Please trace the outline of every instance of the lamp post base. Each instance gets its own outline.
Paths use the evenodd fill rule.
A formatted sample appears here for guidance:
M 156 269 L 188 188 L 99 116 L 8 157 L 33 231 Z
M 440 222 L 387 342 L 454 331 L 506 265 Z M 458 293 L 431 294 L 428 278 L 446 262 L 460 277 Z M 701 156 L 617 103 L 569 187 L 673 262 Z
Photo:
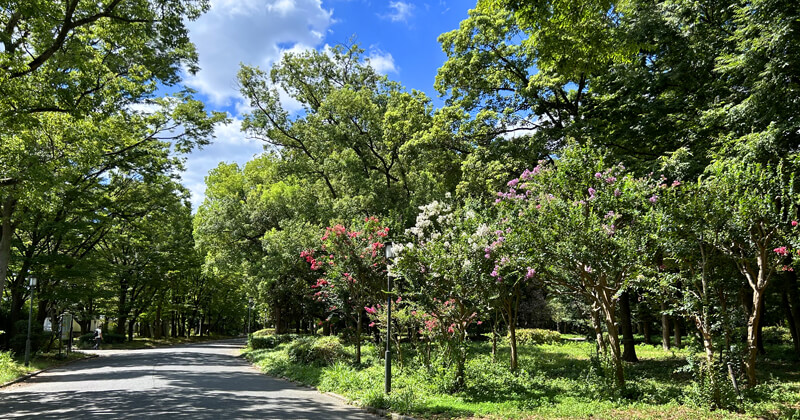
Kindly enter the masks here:
M 27 367 L 29 365 L 31 346 L 31 341 L 29 337 L 26 341 L 25 357 L 24 364 Z
M 388 350 L 385 353 L 385 393 L 388 394 L 391 392 L 391 354 Z

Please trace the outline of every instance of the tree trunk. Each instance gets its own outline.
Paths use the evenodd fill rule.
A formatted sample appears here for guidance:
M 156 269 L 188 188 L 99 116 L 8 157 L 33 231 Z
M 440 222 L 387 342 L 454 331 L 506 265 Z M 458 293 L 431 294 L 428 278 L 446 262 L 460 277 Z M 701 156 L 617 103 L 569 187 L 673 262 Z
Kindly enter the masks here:
M 118 313 L 118 317 L 116 329 L 116 334 L 125 334 L 125 325 L 127 320 L 128 312 L 127 305 L 128 289 L 127 280 L 120 280 L 119 292 Z
M 517 351 L 516 330 L 516 326 L 514 320 L 510 319 L 508 326 L 509 330 L 509 336 L 511 355 L 511 371 L 516 371 L 518 368 L 518 355 Z
M 128 323 L 127 333 L 128 339 L 128 341 L 132 341 L 133 337 L 135 322 L 136 317 L 133 317 Z
M 20 320 L 25 300 L 24 287 L 14 285 L 8 289 L 11 293 L 11 305 L 9 315 L 9 330 L 7 332 L 10 338 L 19 333 L 16 329 L 16 323 Z
M 757 343 L 757 333 L 760 322 L 761 311 L 760 309 L 763 303 L 763 289 L 754 289 L 753 293 L 751 314 L 748 318 L 747 329 L 747 351 L 744 363 L 749 386 L 752 387 L 757 384 L 756 369 L 756 362 L 758 350 Z
M 791 307 L 789 303 L 789 299 L 787 290 L 785 288 L 782 293 L 782 304 L 787 319 L 788 325 L 790 331 L 795 352 L 798 355 L 800 355 L 800 337 L 798 337 L 798 332 L 796 324 L 794 320 Z
M 631 313 L 629 299 L 629 293 L 626 291 L 619 296 L 619 307 L 620 311 L 619 315 L 620 323 L 620 327 L 622 331 L 623 339 L 623 344 L 624 350 L 622 354 L 622 360 L 634 363 L 638 362 L 635 349 L 635 343 L 632 328 Z
M 603 311 L 605 314 L 605 321 L 608 331 L 609 347 L 612 353 L 612 362 L 614 366 L 615 376 L 615 383 L 619 388 L 623 388 L 625 385 L 624 372 L 622 362 L 618 328 L 617 330 L 615 313 L 610 301 L 603 299 Z
M 157 306 L 156 317 L 156 318 L 154 322 L 154 332 L 153 337 L 156 339 L 161 339 L 162 337 L 162 326 L 163 324 L 161 318 L 162 312 L 161 314 L 162 308 L 160 304 Z
M 713 345 L 712 334 L 710 330 L 710 326 L 708 324 L 708 320 L 704 320 L 699 316 L 695 316 L 694 318 L 697 329 L 702 339 L 703 345 L 706 355 L 707 360 L 710 365 L 713 361 L 714 349 Z
M 675 318 L 673 322 L 674 328 L 674 333 L 675 347 L 680 348 L 682 347 L 682 339 L 680 323 L 680 318 Z
M 661 307 L 662 315 L 661 319 L 662 325 L 662 346 L 665 351 L 670 350 L 670 337 L 669 320 L 668 316 L 665 312 L 667 308 L 665 302 L 661 302 Z
M 497 329 L 497 318 L 495 315 L 495 319 L 492 328 L 492 360 L 494 361 L 496 360 L 497 346 L 497 336 L 498 338 Z
M 757 330 L 756 340 L 758 352 L 761 355 L 765 355 L 766 351 L 764 347 L 763 336 L 763 322 L 759 322 Z M 764 314 L 764 307 L 765 306 L 761 305 L 759 318 L 763 318 Z
M 785 272 L 786 276 L 786 287 L 788 298 L 788 302 L 791 308 L 791 316 L 793 320 L 795 334 L 793 336 L 798 338 L 794 341 L 795 351 L 798 357 L 800 357 L 800 291 L 798 288 L 797 273 L 793 271 L 790 272 Z
M 593 328 L 595 332 L 597 348 L 598 352 L 606 353 L 607 348 L 604 339 L 601 325 L 600 320 L 599 308 L 594 307 L 590 310 L 590 314 Z
M 644 340 L 645 344 L 649 345 L 652 344 L 650 336 L 651 334 L 650 327 L 650 323 L 646 321 L 642 321 L 642 329 L 644 336 Z
M 276 334 L 283 334 L 282 317 L 281 318 L 282 313 L 281 309 L 279 305 L 275 305 L 274 310 L 275 333 Z
M 11 244 L 14 233 L 15 226 L 12 224 L 11 219 L 16 204 L 16 200 L 8 198 L 2 204 L 2 208 L 0 214 L 0 301 L 2 301 L 11 255 Z

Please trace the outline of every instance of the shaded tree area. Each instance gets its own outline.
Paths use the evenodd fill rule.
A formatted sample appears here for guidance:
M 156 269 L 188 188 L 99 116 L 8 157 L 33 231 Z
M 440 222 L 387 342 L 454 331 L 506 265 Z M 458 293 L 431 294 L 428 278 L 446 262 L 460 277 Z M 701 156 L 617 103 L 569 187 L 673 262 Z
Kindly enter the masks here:
M 157 313 L 171 282 L 164 281 L 183 269 L 174 254 L 193 252 L 191 239 L 179 245 L 167 242 L 176 232 L 156 233 L 155 228 L 191 226 L 185 191 L 176 181 L 183 166 L 182 155 L 211 141 L 214 125 L 226 119 L 223 114 L 209 112 L 186 89 L 164 97 L 156 96 L 157 87 L 177 85 L 181 66 L 195 71 L 197 58 L 184 25 L 185 19 L 194 19 L 209 6 L 203 1 L 112 1 L 94 2 L 72 0 L 65 2 L 24 2 L 1 8 L 0 17 L 2 51 L 0 55 L 0 179 L 1 227 L 0 247 L 0 328 L 6 332 L 0 339 L 4 348 L 11 342 L 29 296 L 28 277 L 36 276 L 36 315 L 38 323 L 70 310 L 85 330 L 99 314 L 123 316 L 120 329 L 127 329 L 152 308 Z

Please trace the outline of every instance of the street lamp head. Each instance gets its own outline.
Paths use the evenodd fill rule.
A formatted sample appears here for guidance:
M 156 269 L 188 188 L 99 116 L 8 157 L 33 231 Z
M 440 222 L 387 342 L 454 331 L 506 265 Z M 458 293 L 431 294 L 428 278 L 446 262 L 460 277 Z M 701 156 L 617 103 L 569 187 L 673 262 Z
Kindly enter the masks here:
M 396 255 L 393 248 L 393 242 L 389 241 L 388 241 L 384 243 L 385 251 L 385 257 L 390 260 L 396 257 Z
M 36 277 L 30 277 L 29 279 L 29 283 L 31 287 L 32 287 L 36 286 L 37 282 L 37 281 Z

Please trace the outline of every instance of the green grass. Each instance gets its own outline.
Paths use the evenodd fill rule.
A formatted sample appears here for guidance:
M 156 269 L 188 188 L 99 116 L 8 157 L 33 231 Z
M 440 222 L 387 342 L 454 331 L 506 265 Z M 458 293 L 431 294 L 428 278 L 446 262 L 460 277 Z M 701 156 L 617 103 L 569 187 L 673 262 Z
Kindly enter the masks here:
M 767 347 L 770 357 L 760 361 L 761 385 L 744 392 L 745 402 L 734 407 L 741 412 L 706 409 L 701 391 L 691 372 L 681 370 L 690 351 L 684 348 L 666 352 L 659 346 L 637 345 L 638 364 L 626 364 L 626 390 L 616 391 L 602 361 L 593 356 L 593 343 L 571 342 L 565 344 L 520 346 L 520 371 L 514 375 L 508 371 L 508 347 L 500 346 L 498 359 L 492 362 L 489 343 L 472 343 L 469 348 L 470 357 L 466 367 L 466 386 L 457 392 L 453 390 L 454 374 L 437 362 L 426 368 L 410 358 L 410 349 L 406 349 L 406 364 L 401 370 L 395 361 L 392 394 L 383 394 L 383 366 L 379 350 L 372 345 L 364 345 L 362 365 L 355 367 L 347 360 L 328 366 L 291 364 L 283 343 L 273 350 L 245 350 L 245 355 L 267 374 L 285 377 L 345 396 L 358 404 L 384 408 L 422 418 L 621 418 L 653 419 L 716 418 L 800 418 L 800 363 L 788 357 L 791 350 L 788 346 Z
M 28 367 L 24 367 L 24 358 L 15 356 L 10 352 L 0 352 L 0 384 L 2 384 L 19 378 L 29 373 L 44 369 L 71 361 L 85 358 L 88 356 L 78 352 L 73 352 L 68 355 L 64 354 L 60 356 L 56 353 L 50 353 L 38 354 L 32 357 Z

